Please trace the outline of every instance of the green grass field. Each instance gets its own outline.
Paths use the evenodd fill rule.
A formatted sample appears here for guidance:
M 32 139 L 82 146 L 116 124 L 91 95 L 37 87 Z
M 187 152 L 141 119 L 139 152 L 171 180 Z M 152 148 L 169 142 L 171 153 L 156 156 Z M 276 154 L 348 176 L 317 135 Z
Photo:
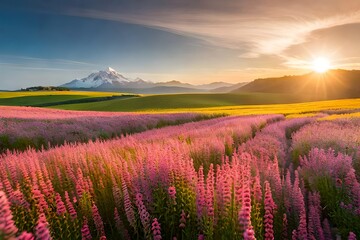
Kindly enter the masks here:
M 183 107 L 173 108 L 170 106 L 166 109 L 163 104 L 161 107 L 154 105 L 153 109 L 148 109 L 144 108 L 140 109 L 133 109 L 133 111 L 153 113 L 166 112 L 164 113 L 179 112 L 193 112 L 213 114 L 216 113 L 220 113 L 232 115 L 242 115 L 265 114 L 284 114 L 293 117 L 297 117 L 305 115 L 311 115 L 311 113 L 316 113 L 320 111 L 331 110 L 360 109 L 360 99 L 342 99 L 340 100 L 319 101 L 313 102 L 277 104 L 260 104 L 256 105 L 252 104 L 235 105 L 231 106 L 207 107 Z M 121 107 L 110 105 L 106 105 L 102 102 L 92 104 L 93 106 L 86 104 L 76 104 L 69 106 L 56 106 L 62 109 L 108 111 L 114 111 L 119 108 L 130 110 L 132 105 L 125 105 L 133 99 L 128 99 L 126 100 L 113 100 L 119 102 L 116 104 L 125 104 Z M 144 100 L 144 105 L 148 104 Z M 83 106 L 88 106 L 85 108 L 80 108 Z M 142 100 L 147 98 L 138 98 Z M 104 106 L 101 110 L 100 106 Z M 167 102 L 166 106 L 170 105 Z M 188 101 L 192 101 L 189 98 Z
M 138 98 L 118 99 L 87 104 L 88 103 L 80 104 L 69 104 L 56 106 L 56 108 L 71 110 L 82 110 L 105 111 L 160 111 L 172 109 L 176 110 L 179 109 L 187 109 L 231 106 L 248 105 L 267 104 L 286 103 L 299 102 L 298 98 L 291 95 L 281 94 L 248 93 L 240 94 L 203 94 L 175 94 L 153 95 L 148 95 Z
M 68 102 L 86 99 L 90 99 L 94 100 L 97 98 L 102 99 L 106 97 L 119 96 L 127 96 L 120 93 L 108 92 L 100 92 L 66 91 L 42 91 L 28 92 L 24 92 L 18 91 L 20 92 L 0 92 L 0 105 L 11 106 L 36 106 L 44 104 L 48 104 L 49 105 L 64 102 Z
M 72 110 L 109 111 L 125 111 L 148 112 L 190 112 L 213 113 L 220 113 L 241 115 L 258 114 L 264 114 L 279 113 L 287 115 L 316 113 L 316 112 L 324 110 L 351 109 L 360 109 L 360 99 L 348 99 L 308 102 L 298 102 L 301 100 L 291 96 L 282 94 L 260 94 L 255 93 L 251 94 L 184 94 L 162 95 L 143 96 L 138 98 L 120 99 L 99 102 L 88 104 L 72 104 L 55 106 L 56 108 Z
M 55 92 L 50 92 L 0 92 L 0 105 L 19 106 L 46 106 L 52 108 L 72 110 L 111 111 L 138 112 L 147 112 L 151 113 L 164 112 L 190 112 L 213 113 L 220 113 L 242 115 L 279 113 L 296 117 L 296 114 L 309 114 L 318 112 L 324 110 L 349 109 L 360 109 L 360 99 L 348 99 L 299 103 L 300 99 L 294 96 L 282 94 L 265 94 L 255 93 L 233 94 L 177 94 L 133 96 L 119 93 L 107 92 L 83 92 L 79 91 Z M 112 96 L 124 96 L 124 97 L 111 100 L 103 100 L 103 98 Z M 89 101 L 84 103 L 73 103 L 75 101 Z M 92 101 L 98 99 L 102 101 Z M 70 104 L 61 104 L 65 102 Z

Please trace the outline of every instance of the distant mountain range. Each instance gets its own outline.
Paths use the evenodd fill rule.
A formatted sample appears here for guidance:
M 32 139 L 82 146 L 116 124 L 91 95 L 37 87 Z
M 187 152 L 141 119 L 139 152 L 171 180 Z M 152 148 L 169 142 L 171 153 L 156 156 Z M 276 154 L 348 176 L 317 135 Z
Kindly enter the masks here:
M 321 74 L 313 72 L 304 75 L 257 79 L 251 82 L 234 84 L 223 82 L 216 82 L 200 85 L 195 85 L 178 81 L 172 81 L 155 83 L 138 78 L 132 79 L 126 77 L 109 67 L 105 70 L 99 71 L 79 80 L 76 79 L 59 87 L 65 87 L 70 89 L 98 91 L 114 91 L 134 93 L 161 94 L 159 93 L 199 93 L 203 92 L 222 93 L 249 93 L 253 92 L 262 93 L 273 93 L 288 94 L 300 97 L 304 100 L 312 100 L 331 99 L 360 97 L 360 70 L 332 70 Z
M 203 92 L 229 92 L 246 83 L 241 83 L 241 85 L 234 84 L 223 82 L 216 82 L 200 85 L 194 85 L 177 81 L 162 82 L 156 83 L 138 78 L 132 79 L 126 77 L 109 67 L 105 70 L 90 74 L 89 76 L 78 80 L 78 78 L 60 86 L 61 87 L 65 87 L 71 89 L 77 89 L 103 91 L 116 91 L 138 93 L 180 93 Z
M 221 87 L 214 89 L 210 90 L 210 92 L 219 93 L 228 93 L 236 90 L 248 84 L 250 82 L 240 82 L 242 83 L 233 84 L 235 85 Z
M 331 70 L 325 73 L 320 74 L 314 72 L 298 76 L 287 76 L 275 78 L 271 78 L 257 79 L 237 89 L 232 91 L 232 93 L 243 93 L 247 92 L 268 93 L 274 93 L 291 94 L 301 96 L 306 100 L 336 99 L 343 98 L 351 98 L 360 97 L 360 70 Z

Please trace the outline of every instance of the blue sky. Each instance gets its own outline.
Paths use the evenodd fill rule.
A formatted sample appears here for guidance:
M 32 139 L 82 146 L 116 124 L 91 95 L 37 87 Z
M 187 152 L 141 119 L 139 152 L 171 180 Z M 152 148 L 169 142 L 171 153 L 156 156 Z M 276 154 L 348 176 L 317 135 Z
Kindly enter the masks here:
M 346 39 L 346 45 L 354 45 L 359 38 L 360 6 L 358 1 L 349 0 L 344 4 L 331 0 L 320 0 L 310 6 L 293 4 L 286 1 L 274 0 L 270 5 L 265 1 L 258 0 L 224 1 L 142 1 L 67 1 L 32 1 L 4 0 L 0 9 L 0 89 L 14 89 L 37 85 L 59 85 L 74 79 L 84 77 L 91 73 L 110 66 L 125 75 L 131 77 L 139 77 L 153 81 L 164 81 L 177 80 L 196 84 L 217 81 L 238 82 L 251 80 L 258 77 L 262 77 L 301 73 L 309 70 L 309 63 L 314 57 L 323 56 L 330 58 L 336 67 L 353 68 L 359 67 L 359 47 L 351 48 L 339 45 Z

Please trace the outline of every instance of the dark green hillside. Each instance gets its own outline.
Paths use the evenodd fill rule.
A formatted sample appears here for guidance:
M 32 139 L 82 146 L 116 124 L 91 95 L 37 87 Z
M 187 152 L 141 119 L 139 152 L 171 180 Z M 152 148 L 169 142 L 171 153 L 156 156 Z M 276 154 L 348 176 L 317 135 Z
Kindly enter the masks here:
M 344 70 L 332 70 L 322 74 L 316 73 L 311 73 L 299 76 L 286 76 L 278 78 L 274 78 L 258 79 L 244 86 L 237 89 L 232 93 L 249 93 L 253 92 L 270 93 L 280 93 L 295 94 L 299 96 L 303 96 L 306 100 L 327 100 L 345 98 L 351 98 L 360 97 L 360 70 L 354 70 L 350 71 Z

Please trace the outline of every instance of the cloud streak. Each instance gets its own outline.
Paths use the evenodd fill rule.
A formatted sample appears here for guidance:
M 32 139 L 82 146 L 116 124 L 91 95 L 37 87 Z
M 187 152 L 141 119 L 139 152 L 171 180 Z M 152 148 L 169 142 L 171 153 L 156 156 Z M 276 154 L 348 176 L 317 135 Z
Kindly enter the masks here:
M 224 47 L 238 50 L 240 58 L 254 58 L 263 55 L 280 55 L 287 49 L 292 46 L 306 42 L 311 33 L 318 30 L 353 23 L 360 22 L 360 7 L 354 8 L 357 2 L 349 0 L 341 6 L 333 4 L 331 9 L 327 9 L 323 13 L 319 6 L 313 3 L 313 8 L 300 6 L 290 6 L 289 1 L 275 1 L 271 7 L 265 4 L 253 5 L 248 1 L 242 1 L 241 9 L 239 11 L 226 9 L 217 10 L 213 9 L 189 8 L 184 10 L 183 8 L 173 8 L 149 9 L 126 11 L 109 11 L 89 9 L 70 9 L 65 13 L 70 15 L 124 22 L 141 25 L 199 39 L 216 46 Z M 345 8 L 339 15 L 335 10 Z M 316 1 L 325 5 L 328 1 Z M 255 2 L 262 3 L 262 1 L 253 1 Z M 311 1 L 304 1 L 305 4 Z M 343 5 L 349 6 L 346 9 Z M 244 11 L 244 9 L 249 9 L 249 11 Z
M 28 63 L 37 64 L 35 63 L 50 64 L 69 65 L 76 66 L 74 65 L 81 66 L 98 66 L 95 64 L 80 61 L 64 59 L 52 59 L 38 58 L 25 56 L 5 55 L 0 55 L 0 60 L 7 61 L 9 61 L 8 65 L 9 64 L 15 60 L 17 62 L 21 61 L 24 63 Z M 1 64 L 5 64 L 7 63 L 3 63 Z
M 84 71 L 84 69 L 79 69 L 59 68 L 53 67 L 55 68 L 43 67 L 33 67 L 25 66 L 20 64 L 6 63 L 0 62 L 0 69 L 3 65 L 3 67 L 14 69 L 34 70 L 36 71 L 40 70 L 51 71 L 65 71 L 69 72 L 78 71 Z

